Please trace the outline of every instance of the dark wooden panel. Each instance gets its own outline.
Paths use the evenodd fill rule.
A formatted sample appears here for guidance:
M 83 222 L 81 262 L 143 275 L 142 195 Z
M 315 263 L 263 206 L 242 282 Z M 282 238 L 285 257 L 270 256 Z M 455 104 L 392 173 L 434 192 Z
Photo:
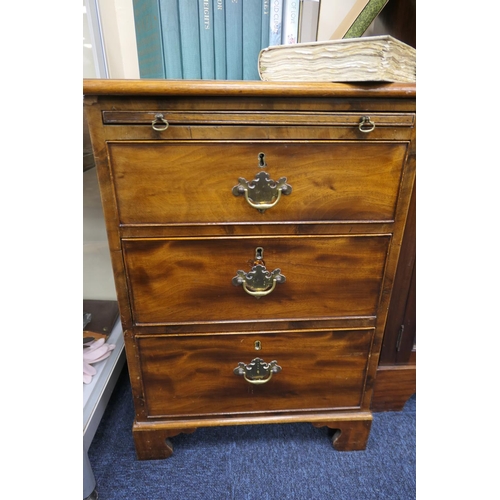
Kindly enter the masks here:
M 342 316 L 372 316 L 376 314 L 390 236 L 296 237 L 229 238 L 169 240 L 127 240 L 123 242 L 126 267 L 130 286 L 133 315 L 135 323 L 151 324 L 214 321 L 239 321 L 328 318 Z M 256 247 L 263 247 L 265 264 L 268 272 L 279 268 L 287 281 L 279 285 L 267 296 L 257 299 L 247 294 L 241 286 L 233 286 L 232 280 L 240 269 L 247 273 L 252 269 Z
M 142 337 L 137 340 L 139 348 L 146 406 L 149 417 L 219 414 L 233 414 L 249 412 L 332 409 L 341 409 L 359 407 L 361 402 L 373 329 L 364 330 L 315 332 L 288 332 L 284 334 L 193 336 Z M 273 375 L 271 380 L 261 385 L 254 385 L 233 372 L 240 362 L 247 364 L 258 356 L 268 363 L 276 359 L 282 371 Z M 261 342 L 261 350 L 255 350 L 256 340 Z
M 416 48 L 416 0 L 398 0 L 388 2 L 369 28 L 369 35 L 373 36 L 388 34 Z
M 377 373 L 371 405 L 372 411 L 400 411 L 411 396 L 416 393 L 416 365 L 404 365 L 382 366 L 377 370 Z
M 396 274 L 393 289 L 384 336 L 380 359 L 380 365 L 389 365 L 408 362 L 412 351 L 416 333 L 416 199 L 416 188 L 414 187 L 412 195 Z

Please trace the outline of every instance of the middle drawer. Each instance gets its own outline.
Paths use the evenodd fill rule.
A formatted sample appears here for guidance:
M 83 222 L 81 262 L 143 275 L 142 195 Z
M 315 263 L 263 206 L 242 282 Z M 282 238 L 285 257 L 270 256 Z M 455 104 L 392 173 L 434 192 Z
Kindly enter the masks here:
M 126 239 L 122 241 L 133 320 L 138 325 L 185 324 L 211 322 L 250 322 L 262 320 L 298 320 L 352 317 L 375 316 L 381 290 L 387 254 L 391 237 L 387 235 L 322 236 L 242 237 L 170 239 Z

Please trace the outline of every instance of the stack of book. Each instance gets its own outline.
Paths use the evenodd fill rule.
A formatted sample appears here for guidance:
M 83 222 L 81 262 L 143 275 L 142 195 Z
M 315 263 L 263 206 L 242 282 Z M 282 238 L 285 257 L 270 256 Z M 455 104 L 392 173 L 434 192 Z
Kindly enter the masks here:
M 327 5 L 329 0 L 273 0 L 133 0 L 134 15 L 140 74 L 141 78 L 231 80 L 260 80 L 258 61 L 261 50 L 270 47 L 315 41 L 323 2 Z M 351 18 L 354 10 L 361 10 L 372 4 L 370 15 L 374 16 L 388 0 L 347 0 L 354 5 L 350 12 Z M 323 10 L 325 18 L 329 12 L 326 6 Z M 358 31 L 347 36 L 359 35 Z
M 133 0 L 136 35 L 141 78 L 194 79 L 225 80 L 259 80 L 257 65 L 259 52 L 273 43 L 281 43 L 281 38 L 277 38 L 282 26 L 282 10 L 279 16 L 279 24 L 272 25 L 272 21 L 276 18 L 275 11 L 272 6 L 273 0 Z M 285 4 L 299 6 L 299 1 L 280 0 L 280 9 Z M 297 12 L 293 18 L 297 24 Z

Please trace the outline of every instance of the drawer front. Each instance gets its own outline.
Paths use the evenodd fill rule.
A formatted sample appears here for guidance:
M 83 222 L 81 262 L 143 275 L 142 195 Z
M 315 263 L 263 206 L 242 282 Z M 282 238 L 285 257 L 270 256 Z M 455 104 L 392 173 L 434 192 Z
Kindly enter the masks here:
M 166 109 L 151 111 L 102 110 L 102 124 L 116 126 L 123 125 L 140 126 L 134 129 L 137 134 L 142 130 L 158 132 L 165 132 L 162 137 L 167 138 L 176 129 L 188 129 L 193 126 L 211 126 L 228 127 L 241 126 L 262 128 L 269 125 L 274 126 L 285 126 L 322 125 L 339 128 L 348 127 L 354 131 L 359 131 L 360 119 L 368 114 L 376 129 L 381 128 L 409 128 L 414 125 L 415 117 L 413 113 L 401 113 L 393 114 L 372 112 L 354 113 L 333 113 L 325 112 L 326 103 L 318 104 L 317 112 L 277 111 L 271 112 L 239 111 L 174 111 Z M 262 108 L 261 103 L 256 106 Z M 152 122 L 157 122 L 154 127 Z M 200 103 L 198 107 L 205 103 Z
M 215 141 L 181 142 L 108 142 L 108 148 L 119 217 L 121 224 L 172 224 L 235 223 L 242 222 L 259 223 L 287 221 L 309 222 L 316 221 L 390 221 L 394 220 L 398 191 L 408 146 L 406 142 L 327 141 L 261 142 L 230 142 Z M 292 193 L 273 187 L 281 178 L 285 178 Z M 244 182 L 257 185 L 247 189 L 249 200 L 245 196 Z M 262 203 L 273 206 L 262 212 L 257 209 Z M 236 196 L 232 189 L 239 185 L 239 192 Z M 263 171 L 268 174 L 268 180 L 256 177 L 264 176 Z
M 359 408 L 365 383 L 373 329 L 360 330 L 287 332 L 286 334 L 236 335 L 137 337 L 137 342 L 140 359 L 143 388 L 148 417 L 212 415 L 273 411 L 282 412 L 298 410 L 344 409 Z M 233 372 L 241 363 L 248 366 L 256 358 L 261 358 L 265 364 L 276 361 L 281 370 L 273 374 L 260 365 L 260 380 L 266 382 L 255 385 L 255 374 L 250 373 L 246 378 Z
M 295 139 L 310 140 L 326 139 L 359 140 L 409 140 L 415 124 L 415 113 L 378 113 L 365 102 L 365 106 L 352 101 L 344 104 L 349 108 L 359 108 L 357 113 L 328 112 L 327 108 L 334 103 L 325 101 L 304 103 L 294 102 L 298 107 L 313 106 L 308 110 L 290 109 L 290 102 L 280 104 L 274 101 L 271 106 L 275 111 L 265 110 L 266 104 L 260 103 L 233 103 L 228 107 L 228 102 L 219 102 L 221 109 L 217 111 L 201 110 L 207 101 L 185 103 L 197 111 L 165 110 L 147 111 L 103 110 L 102 115 L 105 135 L 108 140 L 118 139 L 143 140 L 243 140 Z M 247 106 L 259 109 L 241 111 L 229 110 L 233 106 Z M 169 102 L 170 106 L 175 105 L 183 107 L 180 103 Z M 116 102 L 113 107 L 121 107 Z
M 140 325 L 182 324 L 210 322 L 252 322 L 262 320 L 316 319 L 340 317 L 374 316 L 377 310 L 390 236 L 294 236 L 290 237 L 161 239 L 132 239 L 123 241 L 124 258 L 129 284 L 133 321 Z M 282 282 L 276 281 L 273 291 L 258 299 L 246 292 L 242 284 L 233 284 L 233 280 L 242 270 L 246 275 L 253 269 L 255 251 L 261 247 L 266 270 L 271 273 L 277 269 L 286 280 Z

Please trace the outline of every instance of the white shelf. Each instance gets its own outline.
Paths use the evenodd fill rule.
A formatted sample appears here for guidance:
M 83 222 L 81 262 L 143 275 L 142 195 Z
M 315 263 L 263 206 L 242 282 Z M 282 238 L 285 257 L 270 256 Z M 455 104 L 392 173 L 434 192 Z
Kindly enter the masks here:
M 108 358 L 92 365 L 97 371 L 89 384 L 83 384 L 83 430 L 84 448 L 87 452 L 91 443 L 117 380 L 125 361 L 124 344 L 122 329 L 119 319 L 113 329 L 107 341 L 110 344 L 115 344 L 115 348 Z
M 96 485 L 95 478 L 88 457 L 88 451 L 112 393 L 125 362 L 125 356 L 123 334 L 120 321 L 118 320 L 108 338 L 107 342 L 115 345 L 115 349 L 111 351 L 110 357 L 92 365 L 96 368 L 97 372 L 93 377 L 89 384 L 83 384 L 83 499 L 88 498 L 95 491 Z

